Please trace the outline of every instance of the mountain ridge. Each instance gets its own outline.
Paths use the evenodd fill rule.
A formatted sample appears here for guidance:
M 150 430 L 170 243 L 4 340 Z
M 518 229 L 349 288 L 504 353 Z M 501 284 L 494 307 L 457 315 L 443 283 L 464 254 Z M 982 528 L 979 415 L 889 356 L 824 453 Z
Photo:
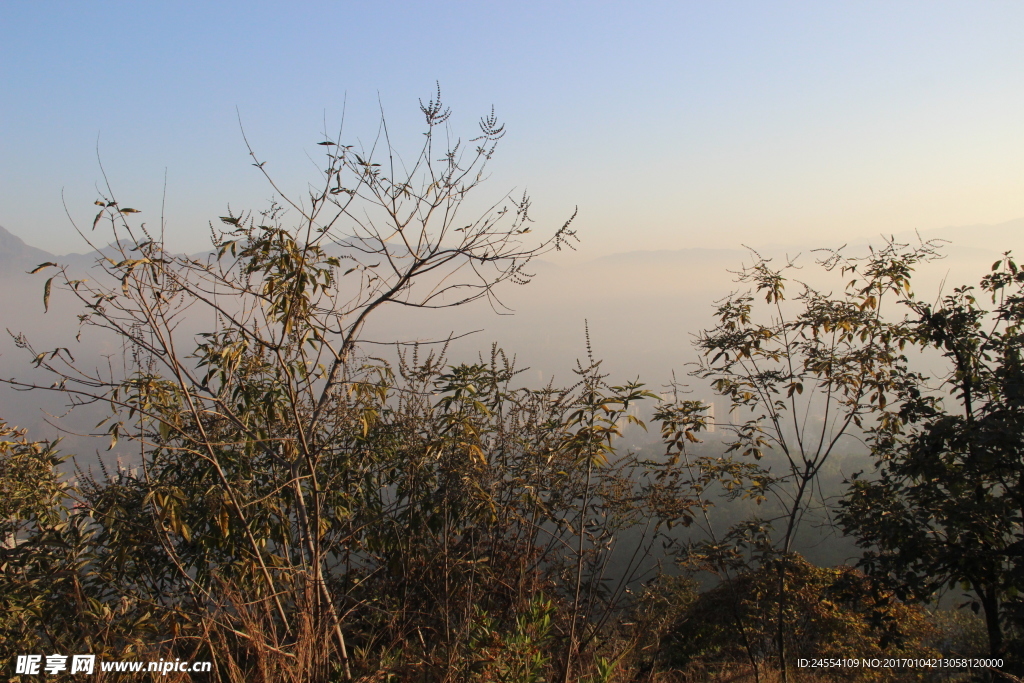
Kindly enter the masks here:
M 897 241 L 940 240 L 959 250 L 976 253 L 993 251 L 999 253 L 1018 247 L 1017 251 L 1024 252 L 1024 217 L 998 223 L 940 227 L 921 230 L 907 230 L 889 234 L 880 233 L 877 237 L 858 237 L 845 241 L 851 247 L 861 247 L 878 243 L 881 238 L 891 238 Z M 750 254 L 749 247 L 738 246 L 734 247 L 686 247 L 678 249 L 645 249 L 616 252 L 596 257 L 570 267 L 609 265 L 615 262 L 637 262 L 652 260 L 667 266 L 676 259 L 687 260 L 693 259 L 713 261 L 735 259 L 737 254 Z M 46 261 L 62 259 L 80 263 L 97 252 L 82 253 L 76 252 L 56 255 L 26 243 L 23 239 L 0 225 L 0 275 L 16 274 L 17 269 L 28 270 Z M 774 243 L 757 245 L 757 250 L 773 254 L 808 250 L 808 245 Z M 545 259 L 538 259 L 537 264 L 540 268 L 564 267 Z M 831 245 L 821 244 L 810 248 L 826 247 Z
M 0 275 L 16 274 L 17 270 L 28 270 L 44 262 L 52 260 L 57 257 L 43 250 L 29 245 L 23 240 L 0 225 Z

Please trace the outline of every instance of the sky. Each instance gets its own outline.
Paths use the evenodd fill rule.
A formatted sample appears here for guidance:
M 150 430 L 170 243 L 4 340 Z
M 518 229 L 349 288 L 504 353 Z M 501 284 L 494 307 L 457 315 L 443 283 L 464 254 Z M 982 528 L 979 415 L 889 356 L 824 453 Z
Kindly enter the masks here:
M 530 193 L 539 227 L 555 228 L 579 206 L 580 258 L 638 249 L 728 248 L 746 244 L 832 244 L 864 235 L 1004 221 L 1024 217 L 1024 3 L 1014 2 L 532 2 L 33 2 L 10 0 L 0 6 L 0 224 L 33 245 L 58 254 L 85 250 L 68 219 L 89 226 L 104 170 L 118 198 L 157 222 L 165 191 L 169 247 L 193 252 L 207 247 L 208 222 L 231 208 L 262 208 L 274 193 L 248 159 L 239 123 L 282 189 L 299 194 L 315 176 L 323 130 L 336 130 L 345 111 L 345 140 L 373 140 L 382 109 L 400 144 L 416 145 L 423 124 L 417 100 L 431 98 L 437 81 L 452 112 L 451 129 L 468 137 L 492 105 L 507 129 L 482 192 L 497 198 L 510 191 Z

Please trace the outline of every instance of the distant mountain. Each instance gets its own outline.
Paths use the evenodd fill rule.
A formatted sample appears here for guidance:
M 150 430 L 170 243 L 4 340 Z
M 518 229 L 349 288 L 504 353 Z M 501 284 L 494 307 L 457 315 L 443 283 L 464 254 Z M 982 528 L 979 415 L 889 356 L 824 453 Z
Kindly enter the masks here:
M 21 239 L 0 226 L 0 276 L 23 273 L 47 261 L 52 261 L 56 258 L 51 254 L 42 250 L 28 245 Z
M 516 315 L 497 315 L 507 309 L 490 300 L 449 309 L 421 310 L 400 306 L 383 307 L 373 316 L 363 338 L 383 345 L 397 341 L 436 341 L 476 330 L 480 332 L 451 342 L 447 348 L 450 362 L 473 362 L 495 342 L 517 357 L 517 368 L 529 368 L 522 381 L 539 387 L 554 377 L 557 383 L 571 384 L 579 378 L 573 373 L 578 358 L 587 363 L 588 342 L 614 382 L 640 378 L 654 391 L 674 380 L 692 382 L 693 398 L 708 401 L 718 400 L 705 383 L 688 377 L 698 353 L 693 347 L 694 334 L 715 325 L 715 302 L 742 286 L 734 282 L 736 272 L 757 257 L 740 247 L 730 249 L 697 249 L 626 251 L 575 264 L 538 260 L 527 268 L 537 275 L 529 286 L 508 285 L 497 290 L 498 298 Z M 25 272 L 48 260 L 68 265 L 72 273 L 96 280 L 98 273 L 88 271 L 102 255 L 119 258 L 113 245 L 85 254 L 54 255 L 26 244 L 0 227 L 0 377 L 33 378 L 28 352 L 16 348 L 4 331 L 23 332 L 40 348 L 68 346 L 82 363 L 105 363 L 121 352 L 100 330 L 86 329 L 80 342 L 75 341 L 82 304 L 60 287 L 54 289 L 47 314 L 43 313 L 43 284 L 52 272 L 29 276 Z M 948 258 L 921 266 L 914 275 L 915 293 L 929 301 L 956 285 L 977 283 L 1001 252 L 1010 249 L 1024 255 L 1024 218 L 997 225 L 940 228 L 921 232 L 921 238 L 950 240 L 942 251 Z M 837 273 L 826 273 L 812 264 L 820 255 L 813 248 L 842 246 L 838 238 L 823 232 L 819 243 L 808 245 L 754 245 L 760 255 L 781 266 L 802 251 L 798 268 L 787 275 L 829 291 L 842 288 L 846 280 Z M 39 434 L 56 435 L 41 408 L 58 415 L 63 412 L 61 397 L 16 394 L 0 385 L 2 416 Z M 848 253 L 863 253 L 869 245 L 882 245 L 881 235 L 850 241 Z M 73 451 L 91 453 L 96 447 L 90 440 L 74 441 L 69 435 L 66 447 Z M 916 243 L 915 232 L 894 235 L 898 241 Z M 391 353 L 385 345 L 365 346 L 374 353 Z M 346 245 L 337 245 L 331 253 L 344 253 Z M 800 287 L 790 286 L 786 291 L 796 295 Z
M 941 240 L 949 243 L 944 251 L 957 250 L 960 255 L 969 257 L 984 252 L 986 257 L 992 252 L 1000 254 L 1010 249 L 1019 255 L 1024 253 L 1024 217 L 997 224 L 979 224 L 964 226 L 949 226 L 916 231 L 902 231 L 893 236 L 897 241 L 915 243 L 919 235 L 922 240 Z M 867 240 L 857 240 L 858 244 L 867 243 L 878 244 L 879 238 Z
M 949 240 L 951 250 L 958 250 L 963 257 L 979 256 L 983 254 L 988 258 L 994 252 L 1001 254 L 1007 251 L 1013 251 L 1018 259 L 1024 254 L 1024 217 L 998 224 L 990 225 L 978 225 L 940 228 L 922 231 L 921 236 L 926 239 Z
M 685 248 L 676 250 L 642 250 L 617 253 L 599 258 L 594 261 L 595 265 L 606 265 L 618 267 L 628 264 L 661 265 L 676 266 L 682 263 L 695 264 L 702 264 L 710 262 L 734 261 L 737 257 L 741 258 L 749 253 L 744 250 L 738 249 Z

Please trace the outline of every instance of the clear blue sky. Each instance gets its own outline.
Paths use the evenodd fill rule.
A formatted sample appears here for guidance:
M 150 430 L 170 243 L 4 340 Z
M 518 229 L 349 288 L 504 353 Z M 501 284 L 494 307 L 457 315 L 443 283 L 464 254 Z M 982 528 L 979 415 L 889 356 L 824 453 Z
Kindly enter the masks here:
M 285 187 L 300 189 L 315 175 L 311 161 L 325 119 L 333 130 L 348 95 L 347 139 L 374 135 L 379 98 L 393 127 L 415 142 L 418 97 L 429 97 L 436 79 L 455 112 L 454 128 L 469 131 L 493 103 L 509 131 L 495 160 L 489 190 L 497 196 L 513 187 L 530 189 L 538 217 L 557 223 L 578 205 L 586 255 L 633 249 L 807 241 L 833 243 L 846 237 L 953 224 L 996 223 L 1024 215 L 1024 2 L 618 2 L 358 2 L 35 2 L 8 0 L 0 7 L 0 224 L 37 246 L 59 253 L 80 249 L 61 206 L 62 191 L 73 216 L 88 223 L 99 175 L 96 144 L 118 196 L 156 220 L 166 168 L 171 247 L 202 249 L 207 221 L 232 207 L 261 207 L 271 193 L 247 160 L 235 116 L 238 108 L 251 140 Z

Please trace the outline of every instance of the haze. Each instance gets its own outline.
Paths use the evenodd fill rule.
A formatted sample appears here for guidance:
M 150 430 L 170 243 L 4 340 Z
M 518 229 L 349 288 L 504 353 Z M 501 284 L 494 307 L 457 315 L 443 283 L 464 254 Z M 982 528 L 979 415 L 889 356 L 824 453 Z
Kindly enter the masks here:
M 0 121 L 0 225 L 49 256 L 88 251 L 70 224 L 89 228 L 105 173 L 119 200 L 140 210 L 152 228 L 165 215 L 169 248 L 192 253 L 208 249 L 208 223 L 231 209 L 263 208 L 275 192 L 250 163 L 240 125 L 282 190 L 298 197 L 317 175 L 321 135 L 335 135 L 344 117 L 343 141 L 372 145 L 383 109 L 396 148 L 414 150 L 422 138 L 418 99 L 430 99 L 439 80 L 453 135 L 469 137 L 492 103 L 507 131 L 477 199 L 496 200 L 510 190 L 532 194 L 537 234 L 556 228 L 579 206 L 580 251 L 552 254 L 533 285 L 505 292 L 516 317 L 498 319 L 488 308 L 379 320 L 378 338 L 444 338 L 451 331 L 485 330 L 457 347 L 470 357 L 497 340 L 533 368 L 530 380 L 570 381 L 574 359 L 582 355 L 585 320 L 611 372 L 659 386 L 693 359 L 689 335 L 710 322 L 713 301 L 726 293 L 747 244 L 782 257 L 818 247 L 879 243 L 883 234 L 948 238 L 953 259 L 924 273 L 920 291 L 931 295 L 945 276 L 950 284 L 975 283 L 994 258 L 1007 249 L 1024 250 L 1024 88 L 1024 50 L 1016 32 L 1024 19 L 1024 6 L 1010 3 L 851 4 L 763 3 L 558 4 L 526 3 L 498 8 L 466 3 L 427 5 L 182 3 L 160 7 L 137 3 L 0 5 Z M 60 328 L 60 321 L 41 322 L 40 279 L 3 279 L 5 327 L 26 331 Z M 22 272 L 45 259 L 0 243 L 0 275 Z M 23 373 L 24 360 L 6 343 L 0 361 L 5 376 Z

